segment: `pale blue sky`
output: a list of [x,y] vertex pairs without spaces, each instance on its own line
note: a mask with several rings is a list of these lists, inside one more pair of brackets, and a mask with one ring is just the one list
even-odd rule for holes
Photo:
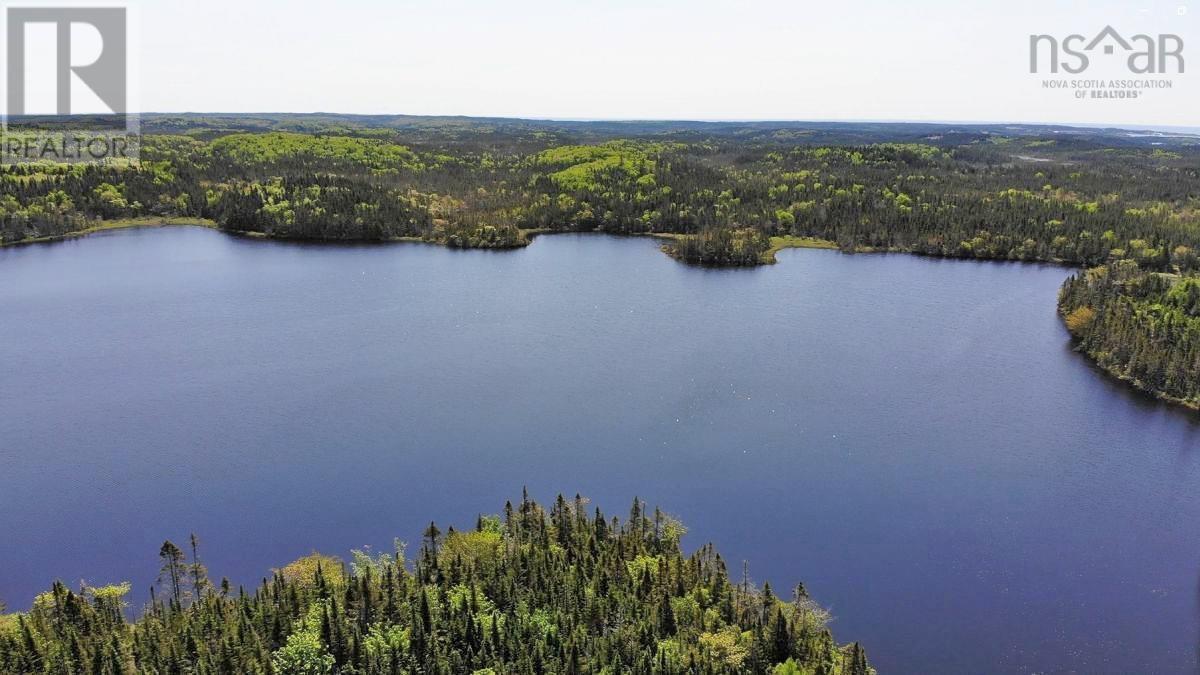
[[[1030,33],[1095,34],[1109,23],[1125,34],[1173,32],[1186,39],[1190,71],[1200,70],[1200,42],[1192,0],[1063,1],[873,0],[842,2],[803,0],[611,0],[605,3],[564,0],[327,0],[144,0],[141,4],[141,109],[157,111],[265,111],[489,115],[560,118],[933,120],[1057,122],[1199,126],[1200,95],[1193,72],[1174,76],[1175,90],[1153,93],[1138,101],[1076,101],[1069,92],[1046,92],[1027,70]],[[1099,65],[1086,76],[1104,73]]]

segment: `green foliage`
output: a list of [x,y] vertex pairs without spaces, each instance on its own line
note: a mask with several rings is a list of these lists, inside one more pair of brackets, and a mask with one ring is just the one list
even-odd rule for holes
[[523,247],[529,243],[525,234],[514,225],[509,224],[493,225],[463,225],[449,226],[435,230],[433,241],[438,241],[453,248],[494,248],[499,249]]
[[535,158],[536,165],[558,169],[548,176],[559,187],[568,191],[588,191],[601,190],[607,181],[639,180],[645,177],[651,178],[651,182],[642,185],[653,185],[652,173],[655,166],[644,151],[633,144],[622,142],[613,142],[598,146],[567,146],[549,149],[538,154]]
[[289,636],[285,645],[271,654],[272,667],[278,672],[290,675],[328,675],[333,672],[335,660],[325,649],[316,631],[302,630]]
[[[27,165],[0,167],[0,243],[58,237],[114,220],[202,218],[229,230],[293,239],[377,241],[410,238],[462,247],[505,248],[527,245],[526,230],[697,235],[678,248],[682,260],[708,265],[769,263],[771,255],[755,257],[762,238],[739,232],[833,242],[845,250],[905,251],[928,255],[984,259],[1057,261],[1092,267],[1125,257],[1152,271],[1196,266],[1200,247],[1199,148],[1182,143],[1153,148],[1116,135],[1062,137],[1043,132],[1025,134],[893,128],[798,129],[785,125],[549,123],[438,118],[359,118],[326,115],[148,116],[140,166]],[[1037,152],[1036,164],[1016,152]]]
[[470,566],[487,566],[495,563],[501,554],[502,539],[501,532],[492,531],[456,532],[448,534],[439,553],[440,557],[448,562],[459,560]]
[[218,138],[210,146],[214,156],[239,165],[257,167],[303,163],[334,170],[348,171],[358,169],[377,174],[394,174],[406,170],[417,170],[420,166],[414,153],[406,147],[378,139],[274,132],[263,134],[235,134]]
[[314,552],[309,555],[291,562],[282,568],[273,572],[290,584],[304,588],[313,588],[328,584],[336,584],[341,582],[343,570],[343,564],[340,558]]
[[726,228],[717,228],[681,238],[667,248],[669,253],[680,260],[693,264],[715,266],[751,266],[763,263],[765,254],[771,249],[770,238],[759,230],[751,228],[730,229]]
[[[348,575],[337,560],[314,554],[280,569],[252,593],[206,588],[186,603],[168,599],[170,580],[139,619],[128,623],[118,610],[128,586],[88,589],[78,595],[59,583],[36,600],[30,612],[0,617],[0,672],[111,675],[115,673],[282,673],[300,675],[422,673],[797,673],[869,675],[873,672],[858,644],[838,648],[825,624],[827,615],[802,593],[794,602],[782,602],[768,590],[730,582],[723,558],[709,545],[688,556],[677,545],[683,526],[658,511],[651,514],[636,500],[626,523],[588,509],[585,500],[558,498],[550,511],[527,499],[506,506],[504,518],[480,518],[472,532],[428,526],[421,553],[410,567],[401,552],[375,557],[359,551]],[[179,558],[172,547],[164,545],[165,561]]]
[[1059,308],[1065,322],[1081,349],[1112,374],[1149,393],[1196,408],[1200,408],[1200,278],[1190,272],[1183,275],[1147,272],[1131,259],[1088,270],[1067,280],[1060,294]]

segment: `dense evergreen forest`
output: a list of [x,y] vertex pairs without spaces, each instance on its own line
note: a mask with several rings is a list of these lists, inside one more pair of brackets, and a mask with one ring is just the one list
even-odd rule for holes
[[[810,238],[832,242],[846,250],[883,250],[971,258],[1056,261],[1090,266],[1125,257],[1157,270],[1191,259],[1200,237],[1200,147],[1196,138],[1060,128],[891,125],[656,123],[563,123],[487,119],[325,116],[155,116],[144,119],[141,166],[21,165],[0,170],[0,242],[60,236],[111,220],[203,218],[227,230],[287,238],[354,240],[421,239],[458,247],[513,247],[525,245],[535,232],[572,231],[676,235],[667,250],[686,262],[715,265],[769,263],[770,237]],[[25,120],[25,128],[55,126],[52,120]]]
[[1069,329],[1078,341],[1079,347],[1107,371],[1143,390],[1200,410],[1200,276],[1142,270],[1134,261],[1122,260],[1089,270],[1073,277],[1062,288],[1059,308]]
[[678,544],[684,530],[677,521],[635,500],[628,520],[608,519],[577,496],[573,502],[559,498],[549,511],[526,498],[517,505],[506,505],[503,516],[480,517],[472,531],[428,525],[416,561],[407,561],[402,543],[389,555],[355,551],[351,564],[315,553],[277,570],[253,592],[210,581],[195,536],[182,548],[169,541],[160,548],[161,572],[151,603],[134,623],[125,619],[128,584],[70,590],[60,583],[36,598],[29,612],[0,615],[0,672],[114,675],[119,673],[276,674],[301,675],[399,673],[491,674],[742,673],[860,675],[874,674],[860,645],[837,646],[826,626],[828,616],[801,585],[782,599],[767,585],[757,590],[747,579],[731,580],[724,559],[709,545],[686,557]]

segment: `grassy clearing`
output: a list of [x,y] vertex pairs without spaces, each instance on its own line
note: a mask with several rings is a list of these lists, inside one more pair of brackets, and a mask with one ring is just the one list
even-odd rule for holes
[[659,239],[671,241],[681,241],[690,235],[679,233],[651,232],[649,233],[640,233],[636,236],[646,236]]
[[834,242],[818,238],[787,235],[789,236],[774,236],[770,238],[770,248],[763,254],[762,259],[765,264],[774,264],[776,260],[776,255],[779,251],[789,248],[803,248],[837,250],[841,248]]
[[83,233],[115,229],[135,227],[175,226],[196,226],[212,228],[216,228],[217,224],[212,220],[194,217],[159,217],[145,216],[141,217],[101,221],[95,226],[82,231]]

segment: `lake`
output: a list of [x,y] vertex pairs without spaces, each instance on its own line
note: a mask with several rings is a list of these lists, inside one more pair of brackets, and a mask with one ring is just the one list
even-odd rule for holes
[[134,583],[139,603],[156,576],[160,543],[198,533],[210,572],[252,586],[270,569],[315,550],[345,556],[352,547],[388,548],[394,536],[416,543],[429,519],[466,528],[528,489],[539,500],[581,493],[610,513],[625,515],[635,494],[688,524],[687,548],[714,540],[737,578],[744,559],[755,582],[770,581],[782,596],[800,580],[834,615],[838,641],[860,640],[881,673],[1195,673],[1200,639],[1200,428],[1196,416],[1146,399],[1103,376],[1073,351],[1053,305],[1068,268],[800,250],[783,251],[776,266],[745,270],[696,270],[672,261],[650,239],[558,234],[515,252],[457,251],[424,245],[320,246],[243,239],[200,228],[123,230],[50,245],[0,249],[0,600],[21,609],[53,580]]

